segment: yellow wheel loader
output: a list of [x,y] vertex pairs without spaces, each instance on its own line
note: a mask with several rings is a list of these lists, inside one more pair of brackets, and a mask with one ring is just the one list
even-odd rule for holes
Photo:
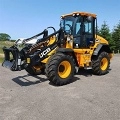
[[[98,75],[102,75],[107,74],[110,66],[110,61],[112,57],[112,52],[108,44],[108,41],[101,37],[97,35],[97,18],[95,14],[88,13],[84,12],[74,12],[69,14],[63,15],[61,17],[60,24],[60,28],[57,32],[54,27],[53,27],[49,27],[42,32],[30,38],[26,39],[23,40],[21,45],[22,49],[19,44],[16,44],[20,41],[18,40],[16,41],[14,45],[9,48],[4,47],[3,50],[5,55],[5,59],[3,63],[2,62],[2,66],[6,67],[13,71],[16,71],[25,69],[29,74],[34,75],[45,74],[50,81],[56,85],[64,85],[70,83],[73,78],[75,73],[81,68],[88,69],[90,69],[94,72],[92,73]],[[35,44],[31,45],[25,43],[33,39],[40,37]],[[48,34],[48,32],[50,28],[51,28],[55,31],[51,34]]]

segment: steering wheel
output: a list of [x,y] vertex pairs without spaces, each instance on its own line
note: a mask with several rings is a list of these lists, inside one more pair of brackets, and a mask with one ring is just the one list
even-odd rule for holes
[[69,24],[64,24],[70,28],[69,30],[65,30],[65,31],[67,34],[71,34],[72,32],[72,26]]

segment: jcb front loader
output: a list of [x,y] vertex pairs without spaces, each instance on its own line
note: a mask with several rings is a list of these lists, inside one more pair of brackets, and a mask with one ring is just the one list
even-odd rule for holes
[[[5,55],[5,59],[2,65],[3,66],[8,68],[12,70],[12,71],[16,71],[25,69],[29,74],[33,75],[37,75],[45,73],[48,79],[52,82],[57,85],[64,85],[70,83],[74,76],[75,72],[78,72],[78,68],[91,69],[95,75],[102,75],[107,74],[110,66],[110,61],[112,57],[112,52],[109,47],[108,42],[108,41],[101,37],[97,35],[97,30],[96,32],[97,24],[97,19],[95,14],[88,13],[84,12],[74,12],[69,14],[63,15],[62,14],[60,24],[60,28],[57,32],[54,27],[47,27],[53,29],[54,31],[55,32],[49,35],[48,33],[48,29],[45,29],[43,32],[32,37],[27,39],[24,39],[22,43],[23,48],[21,49],[19,48],[18,41],[14,42],[16,44],[9,48],[4,47],[3,50]],[[25,43],[30,40],[37,37],[42,35],[42,38],[37,40],[37,42],[33,45],[26,45]]]

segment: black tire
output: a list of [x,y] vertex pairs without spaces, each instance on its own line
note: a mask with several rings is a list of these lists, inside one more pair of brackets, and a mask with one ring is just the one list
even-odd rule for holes
[[33,76],[36,75],[40,75],[41,74],[41,70],[37,70],[32,66],[28,65],[30,66],[26,66],[28,67],[24,69],[29,73],[29,74]]
[[92,68],[93,74],[99,75],[103,75],[107,73],[108,73],[108,72],[110,65],[110,58],[107,52],[101,52],[99,55],[94,57],[92,61]]
[[69,55],[66,55],[62,53],[57,53],[52,56],[51,57],[48,61],[46,65],[46,67],[45,71],[47,78],[48,76],[49,81],[56,85],[60,85],[58,86],[64,85],[70,83],[74,76],[75,66],[73,57]]

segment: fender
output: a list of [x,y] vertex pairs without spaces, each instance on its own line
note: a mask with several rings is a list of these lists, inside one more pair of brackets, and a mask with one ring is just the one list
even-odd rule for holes
[[100,51],[101,49],[102,51],[102,49],[108,53],[112,53],[112,50],[111,52],[110,48],[108,44],[99,44],[93,53],[93,55],[98,55]]

